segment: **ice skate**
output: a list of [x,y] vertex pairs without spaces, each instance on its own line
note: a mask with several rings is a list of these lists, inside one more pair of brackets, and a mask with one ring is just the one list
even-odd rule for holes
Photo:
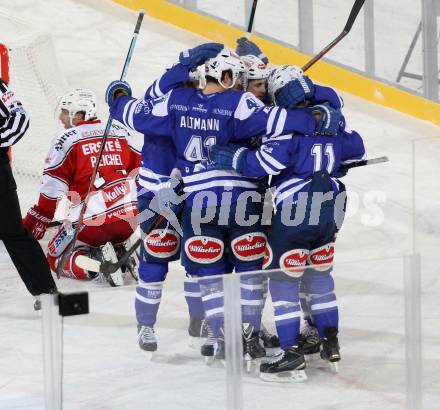
[[304,370],[306,366],[304,355],[301,354],[295,346],[286,351],[281,351],[279,355],[271,361],[260,365],[260,378],[265,381],[286,383],[289,382],[302,382],[308,379]]
[[[102,254],[103,261],[108,261],[113,263],[118,262],[118,259],[114,248],[111,242],[108,242],[104,245],[100,246],[100,250]],[[121,268],[117,270],[117,271],[113,273],[103,274],[108,283],[113,287],[122,286],[124,283],[123,277]]]
[[210,325],[206,324],[207,338],[205,342],[201,347],[201,354],[204,358],[206,364],[211,364],[214,360],[215,347],[216,343],[216,339],[213,334],[212,329],[208,326]]
[[138,325],[138,342],[139,346],[144,354],[150,361],[154,353],[157,349],[157,342],[154,331],[153,327],[148,326]]
[[188,328],[188,333],[190,337],[190,342],[189,346],[193,348],[197,348],[202,346],[203,339],[208,337],[207,323],[206,320],[193,317],[190,317],[190,322]]
[[[314,355],[320,352],[321,341],[316,327],[307,322],[306,321],[306,325],[298,337],[298,344],[301,351],[304,355]],[[314,358],[313,356],[310,358]]]
[[338,332],[336,328],[331,327],[325,329],[325,338],[322,339],[322,348],[320,354],[321,358],[329,363],[332,369],[336,372],[338,372],[338,363],[341,359],[340,353],[340,349],[337,336]]
[[264,348],[260,343],[259,333],[254,331],[254,326],[248,323],[243,323],[243,356],[246,367],[246,371],[250,374],[252,367],[256,365],[258,360],[266,356],[266,352]]
[[217,338],[215,349],[215,353],[214,357],[216,361],[221,361],[221,362],[224,366],[225,362],[225,343],[224,338],[225,337],[221,336]]

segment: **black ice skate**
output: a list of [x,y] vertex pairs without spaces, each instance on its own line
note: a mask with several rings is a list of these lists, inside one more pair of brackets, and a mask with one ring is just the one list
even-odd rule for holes
[[248,373],[251,371],[252,365],[256,360],[266,356],[266,352],[263,346],[261,346],[258,332],[254,332],[254,326],[249,323],[243,323],[243,357],[246,365],[246,369]]
[[331,328],[326,328],[324,332],[326,336],[322,340],[322,349],[320,355],[322,359],[328,361],[336,372],[338,371],[338,363],[341,359],[340,353],[340,349],[337,336],[338,332],[336,328],[330,327]]
[[267,349],[277,348],[280,346],[279,341],[279,339],[277,335],[269,333],[267,329],[263,326],[262,327],[262,328],[260,332],[259,331],[259,336],[261,340],[263,343],[264,348]]
[[217,338],[215,353],[215,360],[222,361],[224,364],[225,358],[225,345],[224,336],[221,336]]
[[320,352],[321,341],[316,327],[307,322],[306,326],[298,337],[298,344],[300,349],[304,355],[310,355],[315,354]]
[[153,327],[148,326],[138,325],[138,340],[139,346],[142,350],[146,357],[150,360],[153,354],[157,349],[157,342],[154,331]]
[[208,327],[206,319],[201,319],[193,317],[190,317],[190,320],[188,328],[188,333],[190,337],[190,347],[197,348],[201,347],[203,339],[208,337]]
[[260,365],[260,378],[265,381],[278,382],[302,382],[308,379],[304,370],[306,366],[304,355],[299,352],[298,348],[293,347],[286,351],[282,351],[274,360]]
[[214,359],[214,353],[215,349],[216,339],[214,336],[213,332],[209,325],[208,325],[206,321],[206,326],[207,338],[205,342],[201,347],[201,355],[205,358],[205,362],[208,364],[212,362]]

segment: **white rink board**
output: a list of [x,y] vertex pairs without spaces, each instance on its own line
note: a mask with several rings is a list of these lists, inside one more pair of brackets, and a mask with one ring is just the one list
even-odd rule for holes
[[[440,340],[438,303],[440,270],[436,258],[438,252],[440,224],[437,210],[440,202],[440,184],[439,179],[440,129],[431,125],[344,94],[346,116],[350,125],[364,136],[369,157],[389,155],[391,163],[353,170],[343,181],[361,200],[360,212],[347,218],[337,242],[337,259],[342,268],[335,272],[337,295],[341,303],[341,340],[343,359],[338,376],[328,375],[323,371],[310,369],[309,382],[301,385],[269,385],[246,375],[244,390],[249,409],[353,409],[404,409],[403,311],[396,311],[402,284],[399,280],[402,269],[400,262],[374,262],[376,258],[398,257],[411,250],[411,163],[411,141],[423,137],[433,138],[417,143],[416,158],[417,223],[416,244],[422,255],[424,390],[424,409],[437,409],[440,396]],[[133,288],[117,289],[113,303],[108,303],[109,290],[91,298],[93,304],[91,316],[70,319],[65,331],[65,389],[66,409],[222,409],[222,370],[206,368],[195,353],[186,347],[186,307],[181,293],[183,273],[179,265],[173,264],[165,289],[157,329],[159,340],[158,362],[145,363],[137,348]],[[53,33],[59,65],[71,87],[89,87],[95,90],[101,102],[100,112],[105,115],[103,96],[108,82],[119,77],[137,15],[103,0],[58,0],[55,8],[52,0],[16,0],[12,2],[0,1],[0,7]],[[32,301],[0,244],[0,337],[3,353],[0,357],[0,409],[20,408],[43,409],[43,400],[40,330],[38,318],[32,310]],[[140,94],[167,66],[176,60],[179,51],[203,41],[198,37],[146,17],[128,75],[136,96]],[[387,202],[380,204],[385,220],[377,226],[366,226],[365,221],[371,213],[362,203],[371,191],[383,191]],[[87,288],[91,285],[64,279],[59,284],[63,291]],[[349,270],[343,261],[367,260]],[[345,48],[342,42],[338,47],[339,53]],[[390,51],[384,58],[394,58]]]

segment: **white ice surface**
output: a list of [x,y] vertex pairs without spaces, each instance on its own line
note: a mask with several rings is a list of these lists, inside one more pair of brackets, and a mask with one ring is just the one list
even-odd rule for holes
[[[353,216],[348,216],[337,242],[336,289],[341,308],[341,342],[343,358],[338,376],[331,374],[318,363],[310,364],[306,384],[276,385],[264,383],[253,375],[243,377],[246,409],[405,409],[403,270],[402,256],[412,250],[414,236],[416,250],[422,254],[423,372],[424,409],[438,409],[440,397],[440,340],[438,303],[440,291],[438,258],[440,222],[437,213],[440,196],[439,168],[440,128],[345,94],[345,114],[351,126],[363,134],[370,157],[389,155],[390,163],[353,170],[344,182],[352,193]],[[66,409],[225,409],[225,369],[205,367],[196,351],[187,348],[187,312],[182,292],[183,270],[177,263],[172,265],[165,289],[157,326],[159,350],[153,362],[146,362],[136,346],[136,321],[134,315],[134,287],[107,289],[63,279],[58,283],[62,291],[90,289],[91,315],[65,319],[64,340],[64,400]],[[56,4],[51,0],[0,0],[0,6],[17,16],[43,27],[53,34],[59,62],[70,85],[94,88],[102,101],[106,84],[119,76],[135,20],[136,14],[102,0],[57,0]],[[32,311],[32,301],[0,243],[0,347],[0,409],[43,409],[43,389],[40,318]],[[146,16],[128,77],[137,96],[176,58],[179,51],[204,40]],[[371,227],[372,208],[365,205],[370,197],[375,202],[384,195],[384,202],[378,204],[383,213],[383,220]],[[412,235],[412,166],[415,162],[416,232]],[[266,323],[271,326],[269,306],[266,313]],[[416,156],[412,157],[412,144],[414,140]],[[354,213],[357,197],[361,203]],[[101,113],[106,113],[102,103]]]

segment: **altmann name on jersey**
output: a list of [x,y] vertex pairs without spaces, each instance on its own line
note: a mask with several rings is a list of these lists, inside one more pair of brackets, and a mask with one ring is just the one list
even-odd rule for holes
[[200,118],[196,118],[189,116],[182,116],[180,122],[180,128],[187,128],[197,130],[216,131],[220,131],[220,120],[210,118],[206,119]]

